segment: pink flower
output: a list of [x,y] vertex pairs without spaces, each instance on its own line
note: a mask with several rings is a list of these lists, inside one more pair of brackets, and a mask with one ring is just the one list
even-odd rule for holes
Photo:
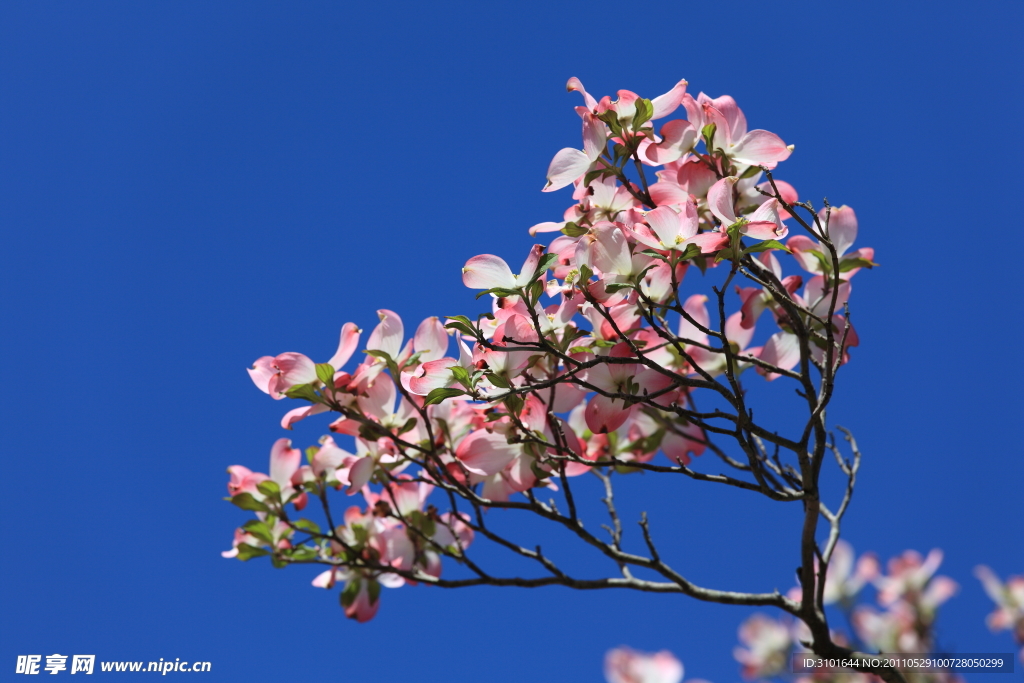
[[605,657],[605,676],[608,683],[678,683],[682,680],[684,671],[682,663],[670,652],[662,651],[655,653],[638,652],[626,647],[620,647],[608,651]]

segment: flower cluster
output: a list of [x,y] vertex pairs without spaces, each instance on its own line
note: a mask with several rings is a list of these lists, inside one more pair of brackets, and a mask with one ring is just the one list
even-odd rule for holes
[[[804,447],[751,423],[742,381],[750,369],[770,382],[783,377],[826,404],[835,375],[859,341],[846,310],[854,274],[874,265],[872,249],[850,250],[857,233],[857,216],[849,206],[814,208],[772,172],[794,149],[772,132],[748,129],[745,116],[732,97],[691,96],[684,81],[652,100],[627,91],[597,100],[574,78],[567,89],[581,93],[582,149],[563,148],[550,163],[545,192],[571,186],[573,203],[560,221],[535,224],[529,233],[555,237],[532,248],[517,272],[499,255],[474,255],[462,270],[463,283],[491,301],[489,311],[477,317],[427,318],[407,341],[402,319],[392,311],[381,309],[359,365],[346,370],[360,344],[362,331],[353,323],[343,325],[337,352],[323,364],[295,351],[257,359],[248,373],[258,388],[275,399],[290,398],[302,403],[281,417],[286,430],[319,413],[333,413],[329,432],[304,454],[282,438],[272,448],[269,475],[230,467],[229,499],[256,516],[237,531],[231,557],[269,555],[275,564],[314,563],[328,566],[312,583],[326,589],[343,580],[342,602],[348,615],[364,621],[376,613],[380,586],[438,581],[444,556],[485,577],[465,553],[475,534],[489,537],[480,511],[519,500],[550,519],[565,519],[555,510],[545,512],[532,494],[539,487],[561,493],[574,516],[570,479],[592,472],[602,477],[645,469],[702,477],[689,466],[708,449],[754,480],[714,479],[787,501],[804,496],[801,474],[777,457],[780,444],[802,457]],[[328,493],[361,494],[366,505],[349,507],[339,524],[330,514]],[[713,442],[715,434],[736,438],[744,454],[738,462]],[[313,499],[326,511],[320,523],[296,516]],[[540,553],[512,549],[544,564]],[[474,513],[458,511],[459,499],[469,502]],[[791,236],[788,220],[806,233]],[[787,274],[784,261],[804,271]],[[823,413],[812,405],[812,421]]]

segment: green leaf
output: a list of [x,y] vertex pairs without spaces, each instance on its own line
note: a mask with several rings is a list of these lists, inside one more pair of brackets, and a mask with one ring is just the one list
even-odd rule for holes
[[654,109],[652,101],[644,98],[640,98],[635,103],[636,109],[632,123],[632,129],[635,131],[639,130],[646,122],[650,120],[654,113]]
[[318,379],[327,386],[333,387],[334,385],[333,378],[335,371],[332,365],[326,363],[321,364],[316,364],[315,368]]
[[717,128],[716,124],[712,123],[704,126],[701,131],[702,138],[704,139],[708,152],[712,152],[714,138]]
[[472,389],[472,381],[469,372],[464,368],[460,366],[453,366],[449,368],[454,379],[468,389]]
[[[653,249],[647,249],[640,252],[643,254],[651,257],[657,259],[663,260],[667,260],[667,256]],[[687,245],[690,246],[696,246],[694,245]]]
[[462,333],[471,337],[476,337],[476,332],[472,326],[472,325],[463,323],[459,321],[448,322],[444,327],[447,329],[454,329]]
[[506,389],[511,388],[511,383],[508,382],[508,380],[494,373],[490,373],[485,376],[492,384],[500,388]]
[[776,240],[765,240],[744,249],[742,253],[747,254],[757,253],[773,249],[778,249],[786,252],[791,253],[789,249],[784,245]]
[[305,454],[308,462],[312,465],[314,458],[319,451],[319,448],[315,446],[310,446],[305,449]]
[[636,289],[631,283],[612,283],[605,286],[605,291],[610,294],[615,293],[624,289]]
[[622,130],[621,124],[619,123],[616,112],[609,109],[597,115],[597,118],[606,123],[609,127],[613,136],[621,136]]
[[260,501],[254,498],[252,494],[248,492],[241,492],[230,498],[231,502],[238,507],[244,510],[268,512],[270,508]]
[[271,554],[268,550],[246,544],[239,544],[237,547],[238,552],[237,556],[239,560],[244,561],[257,557],[265,556]]
[[524,400],[517,394],[512,394],[504,399],[504,404],[509,411],[511,413],[518,416],[524,407]]
[[438,404],[447,399],[455,396],[464,395],[466,392],[462,390],[453,388],[445,388],[444,387],[434,389],[427,394],[424,402],[424,406]]
[[802,253],[808,254],[815,258],[820,264],[824,273],[832,273],[832,262],[830,256],[816,250],[807,250]]
[[564,234],[571,237],[578,237],[588,233],[589,229],[581,227],[576,222],[568,221],[561,231]]
[[307,400],[313,403],[318,403],[322,400],[316,393],[313,387],[307,383],[293,386],[286,391],[285,394],[288,398],[297,399],[302,399]]
[[606,171],[606,169],[598,169],[588,172],[584,177],[584,186],[588,186],[597,178],[603,175]]
[[701,251],[700,247],[696,244],[690,243],[683,252],[681,256],[681,260],[688,260],[697,258],[701,255]]
[[584,283],[590,280],[593,275],[593,270],[586,264],[582,264],[579,269],[580,275],[579,282]]
[[399,436],[408,432],[412,430],[416,425],[418,420],[414,417],[410,417],[403,425],[399,430],[397,434]]
[[748,167],[748,168],[740,177],[740,179],[748,179],[754,177],[762,172],[761,168],[756,165]]
[[316,523],[307,519],[303,518],[294,522],[293,525],[297,528],[302,529],[317,534],[321,533],[320,528]]
[[553,253],[547,253],[542,255],[539,261],[538,266],[534,274],[534,279],[538,278],[554,264],[558,262],[558,255]]
[[568,349],[568,354],[588,353],[593,352],[591,348],[580,346],[575,346],[577,347],[572,347]]
[[259,520],[251,520],[242,525],[242,528],[248,533],[269,544],[274,544],[274,539],[270,526],[266,522]]
[[864,267],[869,269],[879,265],[867,259],[858,257],[841,259],[839,271],[841,272],[847,272],[856,268],[860,268]]
[[494,294],[502,298],[506,298],[520,295],[520,291],[513,289],[509,289],[496,287],[481,292],[475,297],[478,299],[489,294]]
[[543,283],[538,279],[533,282],[529,290],[529,300],[535,304],[539,302],[540,298],[545,291]]
[[301,545],[285,552],[294,561],[308,561],[316,559],[318,556],[318,549],[305,545]]
[[271,480],[266,480],[257,484],[257,490],[268,497],[279,498],[281,490],[279,484]]

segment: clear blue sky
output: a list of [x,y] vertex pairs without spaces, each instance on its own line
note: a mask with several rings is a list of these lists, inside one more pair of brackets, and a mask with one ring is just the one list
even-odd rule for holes
[[[426,316],[479,310],[458,269],[472,255],[492,251],[517,264],[530,243],[527,227],[562,215],[569,193],[539,193],[553,152],[579,143],[578,96],[563,89],[573,75],[599,96],[624,87],[654,97],[685,76],[694,92],[734,95],[751,123],[797,145],[782,174],[807,198],[854,206],[860,219],[860,245],[874,246],[881,268],[858,275],[852,305],[861,340],[831,415],[856,433],[867,456],[845,536],[858,548],[889,557],[905,548],[946,550],[944,571],[963,586],[942,614],[942,644],[960,652],[1008,651],[1010,639],[988,634],[982,618],[991,608],[970,571],[982,561],[1002,575],[1024,572],[1020,371],[1021,63],[1021,3],[609,3],[583,3],[137,3],[4,3],[0,18],[0,344],[8,379],[1,408],[5,542],[0,557],[0,672],[10,672],[17,654],[92,653],[102,660],[176,658],[212,661],[210,680],[298,680],[599,681],[602,653],[614,645],[673,650],[692,676],[723,683],[740,680],[731,652],[745,610],[644,594],[504,589],[386,591],[378,619],[364,626],[344,619],[336,596],[308,586],[314,571],[221,559],[244,514],[223,501],[228,464],[264,469],[282,407],[254,389],[244,370],[258,356],[294,350],[328,358],[346,320],[371,329],[377,307],[396,309],[410,325]],[[740,494],[643,479],[625,488],[641,493],[678,564],[708,584],[757,590],[793,585],[795,516]],[[320,433],[299,429],[295,437],[304,448]],[[560,540],[539,530],[539,539],[555,549]]]

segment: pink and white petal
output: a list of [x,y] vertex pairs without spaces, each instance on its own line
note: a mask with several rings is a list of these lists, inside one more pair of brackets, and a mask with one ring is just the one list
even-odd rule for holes
[[492,475],[502,471],[522,449],[516,445],[508,444],[506,438],[500,434],[480,430],[470,434],[459,444],[456,450],[456,458],[461,461],[467,470],[475,474],[486,476]]
[[572,148],[564,148],[557,153],[550,164],[546,175],[547,182],[541,191],[548,192],[555,191],[568,185],[585,174],[589,169],[592,163],[589,157],[583,151]]
[[635,404],[627,408],[621,399],[614,399],[601,395],[595,395],[588,403],[584,414],[587,426],[592,432],[596,434],[613,432],[625,423],[635,408]]
[[270,383],[279,371],[274,366],[275,357],[265,356],[256,360],[251,368],[247,368],[250,377],[256,386],[263,392],[272,395],[276,400],[282,396],[274,395],[270,389]]
[[597,106],[597,102],[594,97],[587,93],[584,87],[578,78],[573,77],[568,80],[566,87],[567,91],[571,92],[575,91],[580,92],[583,97],[588,110],[593,111]]
[[655,97],[652,101],[654,112],[652,116],[652,120],[656,120],[669,115],[677,108],[682,101],[685,94],[688,83],[684,78],[678,82],[671,90],[659,96]]
[[733,188],[738,179],[731,175],[718,181],[709,189],[707,199],[709,209],[722,223],[726,228],[737,221],[734,206]]
[[402,344],[404,337],[404,327],[401,319],[395,312],[385,309],[381,309],[377,311],[380,322],[371,334],[367,344],[367,350],[377,350],[385,352],[393,359],[398,359],[402,349]]
[[474,289],[489,289],[497,287],[510,289],[515,287],[516,279],[507,263],[500,257],[488,254],[475,256],[468,260],[462,270],[464,286]]
[[368,456],[359,459],[352,465],[348,473],[349,486],[346,491],[347,495],[353,495],[363,488],[370,480],[376,468],[376,462],[373,457]]
[[341,329],[339,345],[334,355],[328,362],[337,372],[351,357],[357,348],[361,331],[354,323],[345,323]]
[[671,431],[666,434],[662,441],[661,450],[669,459],[687,466],[691,461],[691,456],[700,456],[706,450],[705,436],[698,426],[689,424],[678,429],[681,433]]
[[822,269],[821,262],[809,252],[821,252],[819,243],[804,235],[795,235],[789,239],[786,246],[789,248],[793,256],[804,270],[813,274],[822,274]]
[[424,320],[418,327],[413,340],[413,351],[420,354],[420,362],[423,363],[443,358],[447,351],[449,340],[447,330],[435,315]]
[[658,207],[669,205],[680,205],[689,202],[690,196],[688,192],[676,183],[665,181],[655,183],[648,188],[652,199]]
[[685,244],[695,244],[701,249],[701,253],[707,254],[716,252],[728,246],[729,242],[729,236],[723,232],[706,232],[692,237],[686,240]]
[[[762,349],[759,356],[762,361],[786,370],[792,369],[800,360],[800,350],[797,336],[787,332],[781,331],[771,336]],[[758,372],[764,375],[769,382],[781,376],[758,367]]]
[[596,161],[606,149],[608,137],[608,132],[605,123],[588,112],[583,115],[583,133],[584,153],[590,162]]
[[515,287],[521,287],[530,284],[539,264],[541,256],[544,252],[544,245],[534,245],[531,249],[520,270],[519,274],[515,280]]
[[745,224],[741,229],[742,234],[753,239],[761,240],[778,239],[784,238],[788,233],[788,229],[784,225],[766,221],[753,221]]
[[274,361],[274,365],[279,369],[279,374],[271,378],[269,386],[272,392],[283,394],[290,388],[297,385],[310,383],[317,380],[314,361],[302,354],[293,352],[287,352],[277,356]]
[[664,249],[675,245],[676,238],[680,236],[682,219],[678,213],[670,207],[661,206],[645,214],[645,220],[657,236]]
[[273,444],[270,455],[270,479],[283,487],[290,482],[291,477],[299,468],[301,461],[301,450],[291,448],[291,440],[282,437]]
[[829,215],[828,228],[828,234],[839,256],[843,256],[856,240],[858,229],[858,224],[855,212],[850,206],[843,206],[832,208]]
[[312,415],[328,411],[328,406],[321,404],[313,404],[311,405],[297,408],[289,411],[282,417],[281,426],[285,429],[292,430],[292,425]]
[[413,372],[402,372],[402,384],[411,393],[424,397],[434,389],[458,385],[452,375],[450,368],[459,364],[454,358],[442,358],[422,365]]
[[556,232],[561,231],[565,226],[567,222],[543,222],[533,226],[529,229],[529,233],[532,237],[539,233]]
[[727,318],[725,328],[725,332],[729,341],[737,345],[739,350],[743,350],[747,348],[751,341],[754,333],[754,325],[752,324],[748,327],[744,327],[744,315],[742,311],[734,313]]
[[768,131],[760,130],[754,130],[743,136],[727,153],[737,162],[753,165],[762,165],[772,168],[779,162],[788,158],[793,151],[776,135]]
[[677,160],[692,150],[699,134],[688,121],[677,119],[664,124],[661,130],[662,141],[658,143],[647,146],[644,151],[644,160],[653,165],[663,165]]

